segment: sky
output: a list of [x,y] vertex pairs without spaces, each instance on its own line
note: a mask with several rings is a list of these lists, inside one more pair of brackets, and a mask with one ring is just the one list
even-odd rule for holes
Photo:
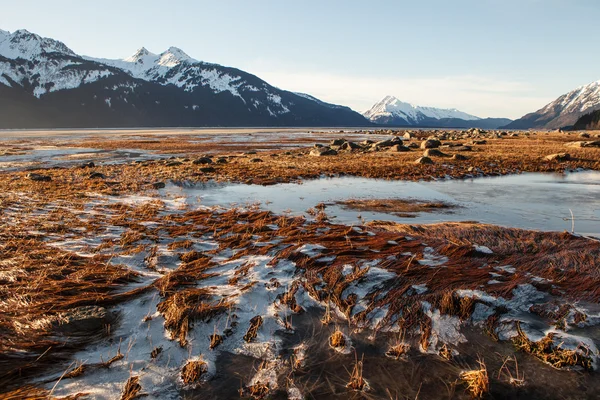
[[199,60],[235,67],[251,73],[282,89],[308,93],[328,102],[345,105],[363,113],[387,94],[417,105],[458,109],[482,117],[501,117],[516,118],[538,109],[559,96],[581,85],[600,80],[600,52],[596,49],[600,34],[600,1],[596,0],[305,0],[159,0],[18,0],[1,0],[0,29],[11,31],[23,29],[62,41],[78,54],[104,58],[126,58],[143,46],[157,54],[174,45]]

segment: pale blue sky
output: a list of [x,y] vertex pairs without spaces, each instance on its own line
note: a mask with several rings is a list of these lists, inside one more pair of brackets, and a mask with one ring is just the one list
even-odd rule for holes
[[598,49],[600,0],[415,0],[411,1],[257,0],[236,1],[148,0],[21,0],[17,1],[1,0],[0,29],[12,31],[21,28],[63,41],[77,53],[106,58],[125,58],[143,46],[157,53],[171,46],[178,46],[196,59],[236,67],[250,72],[283,89],[306,92],[328,101],[350,106],[362,112],[388,94],[419,105],[457,108],[479,116],[516,117],[539,108],[560,95],[581,85],[600,80],[600,53]]

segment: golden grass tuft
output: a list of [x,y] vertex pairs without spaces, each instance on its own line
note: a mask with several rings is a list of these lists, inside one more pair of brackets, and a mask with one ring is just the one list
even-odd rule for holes
[[577,349],[573,350],[562,349],[560,345],[555,345],[553,338],[554,334],[550,333],[539,341],[535,342],[531,341],[522,330],[519,322],[516,322],[518,335],[513,338],[513,342],[518,349],[534,356],[540,360],[558,369],[566,367],[570,367],[579,366],[588,371],[592,371],[592,359],[589,354],[590,350],[581,344]]
[[479,369],[469,370],[461,372],[460,379],[465,383],[470,394],[475,398],[483,398],[489,391],[489,379],[486,366],[482,359],[478,361]]
[[353,391],[364,391],[368,389],[368,385],[367,381],[363,378],[363,373],[364,355],[359,362],[359,360],[355,354],[355,362],[352,370],[350,373],[350,377],[349,381],[346,386],[349,389]]
[[250,325],[246,333],[243,338],[248,343],[252,341],[257,337],[258,331],[260,327],[263,323],[263,318],[259,315],[254,317],[250,320]]
[[346,342],[345,335],[338,329],[336,329],[333,334],[329,337],[329,345],[334,348],[342,348],[346,346]]
[[201,378],[208,370],[208,366],[206,362],[202,360],[193,360],[186,363],[182,369],[181,374],[182,381],[187,385],[191,385],[199,382]]
[[405,343],[400,343],[390,346],[385,355],[391,358],[398,360],[406,356],[408,353],[410,349],[410,345]]
[[132,400],[138,398],[141,394],[142,387],[139,382],[139,376],[131,376],[127,381],[125,385],[121,395],[120,400]]

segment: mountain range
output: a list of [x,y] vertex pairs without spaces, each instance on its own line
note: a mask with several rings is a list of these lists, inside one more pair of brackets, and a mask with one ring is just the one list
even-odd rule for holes
[[[119,60],[96,58],[76,54],[62,42],[22,30],[11,33],[0,29],[0,128],[155,127],[248,126],[351,126],[359,127],[374,125],[455,128],[553,129],[575,125],[580,118],[600,109],[600,81],[579,87],[541,108],[514,121],[503,118],[481,118],[458,110],[418,106],[403,102],[392,96],[387,96],[362,115],[344,106],[326,103],[310,95],[288,91],[273,86],[256,76],[238,69],[196,60],[177,47],[172,47],[157,55],[142,47],[130,57]],[[576,126],[585,126],[585,121]]]
[[454,109],[446,109],[431,107],[418,106],[408,103],[403,102],[392,96],[386,96],[384,99],[377,103],[370,109],[363,114],[367,119],[376,124],[392,126],[438,127],[441,128],[475,128],[495,129],[511,122],[511,119],[501,118],[482,118]]
[[11,33],[0,30],[0,128],[114,127],[243,126],[364,126],[369,124],[363,116],[347,107],[325,103],[311,96],[282,90],[249,73],[237,69],[195,60],[178,48],[172,47],[159,54],[154,54],[143,47],[130,57],[122,60],[101,59],[78,55],[61,42],[22,30]]
[[505,128],[516,129],[528,129],[532,128],[555,129],[571,126],[577,122],[579,118],[600,109],[600,80],[577,88],[559,97],[554,101],[535,112],[530,113],[508,124]]

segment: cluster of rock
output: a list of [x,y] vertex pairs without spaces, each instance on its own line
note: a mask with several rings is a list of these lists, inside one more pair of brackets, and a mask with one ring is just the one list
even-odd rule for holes
[[365,134],[368,135],[389,135],[400,136],[406,139],[418,138],[435,137],[441,140],[454,140],[477,139],[500,139],[506,137],[530,136],[530,132],[492,130],[486,130],[478,128],[473,128],[466,130],[414,130],[396,129],[360,130],[349,132],[339,131],[339,133]]
[[406,132],[403,138],[396,136],[392,138],[380,141],[367,140],[357,143],[342,138],[333,140],[327,145],[315,144],[309,155],[317,157],[328,156],[334,156],[341,152],[350,152],[354,151],[367,152],[388,152],[392,153],[407,152],[415,150],[423,150],[423,156],[417,159],[414,163],[423,164],[433,164],[432,157],[443,157],[450,158],[454,160],[465,160],[469,158],[461,154],[448,154],[441,150],[456,152],[468,152],[472,151],[472,146],[486,144],[486,140],[473,140],[469,143],[451,142],[443,142],[435,136],[428,137],[419,144],[411,139],[410,133]]

